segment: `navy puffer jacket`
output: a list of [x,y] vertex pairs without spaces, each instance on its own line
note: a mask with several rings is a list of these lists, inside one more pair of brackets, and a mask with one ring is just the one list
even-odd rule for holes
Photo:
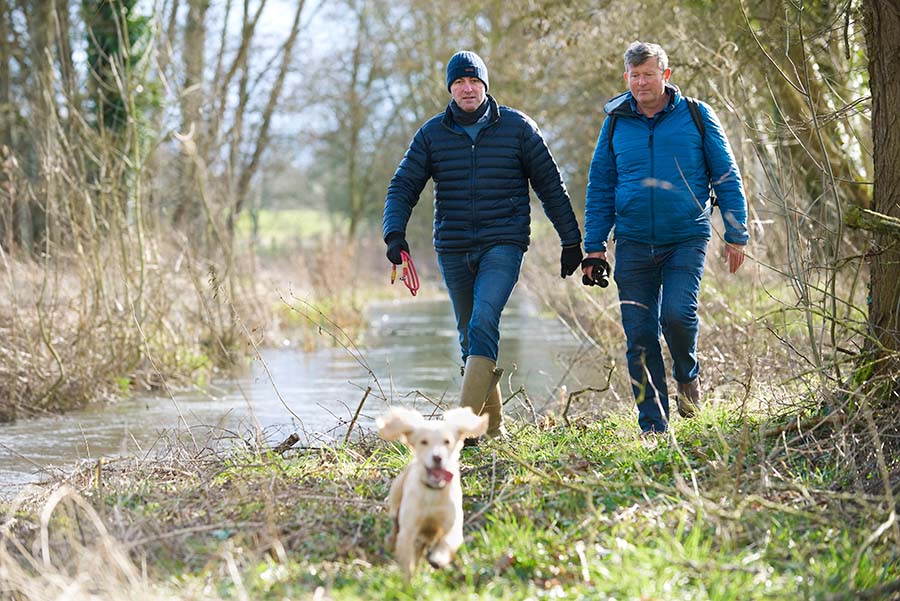
[[383,236],[396,232],[404,235],[411,212],[429,178],[434,179],[434,247],[439,252],[462,252],[480,250],[499,243],[515,244],[526,251],[530,238],[529,181],[540,199],[544,210],[556,229],[563,246],[581,243],[581,233],[559,170],[536,124],[526,114],[498,104],[488,95],[490,121],[477,135],[475,142],[454,123],[450,108],[426,122],[416,133],[388,188],[383,217]]

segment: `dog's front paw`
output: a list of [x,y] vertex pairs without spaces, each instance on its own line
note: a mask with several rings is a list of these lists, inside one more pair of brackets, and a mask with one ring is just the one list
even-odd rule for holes
[[428,553],[427,558],[428,563],[435,569],[441,569],[449,565],[452,558],[452,554],[449,548],[445,545],[439,544]]

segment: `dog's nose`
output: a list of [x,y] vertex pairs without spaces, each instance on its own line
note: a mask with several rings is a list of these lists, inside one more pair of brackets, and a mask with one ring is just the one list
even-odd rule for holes
[[442,462],[442,458],[441,456],[437,454],[433,454],[432,459],[433,464],[436,466],[440,466]]

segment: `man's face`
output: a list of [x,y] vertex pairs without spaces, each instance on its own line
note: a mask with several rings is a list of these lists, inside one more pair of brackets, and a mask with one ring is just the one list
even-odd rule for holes
[[658,59],[653,57],[636,66],[629,65],[624,75],[625,79],[634,98],[639,105],[653,106],[663,102],[665,98],[665,85],[671,73],[671,69],[662,70],[659,66]]
[[475,77],[461,77],[452,82],[450,88],[452,98],[461,109],[467,112],[473,112],[481,105],[485,98],[485,87],[483,82],[479,79]]

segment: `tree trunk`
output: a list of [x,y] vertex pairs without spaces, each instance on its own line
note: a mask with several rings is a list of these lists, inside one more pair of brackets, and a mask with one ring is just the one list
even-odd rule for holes
[[177,37],[177,17],[180,5],[179,0],[173,0],[171,8],[164,6],[160,16],[160,21],[168,9],[168,15],[165,27],[160,36],[160,45],[158,57],[158,69],[161,74],[167,77],[171,77],[168,68],[171,62]]
[[53,155],[55,139],[50,132],[50,116],[55,110],[52,97],[41,92],[51,89],[54,76],[51,59],[55,27],[53,23],[52,3],[38,2],[31,5],[26,5],[24,11],[30,38],[29,58],[31,65],[29,100],[30,115],[27,133],[34,137],[29,150],[27,170],[34,187],[35,195],[42,202],[34,202],[22,195],[16,208],[19,241],[22,248],[37,252],[44,239],[48,208],[53,201],[52,180],[45,171],[44,158]]
[[11,45],[9,40],[10,12],[6,2],[0,1],[0,247],[7,252],[11,252],[14,241],[14,220],[15,192],[12,174],[14,165],[12,137],[13,122],[15,114],[13,109],[11,91]]
[[55,17],[56,37],[58,60],[63,91],[72,112],[77,112],[81,111],[80,95],[76,70],[73,57],[73,50],[70,37],[73,28],[69,13],[69,7],[67,2],[59,1],[55,7]]
[[207,154],[205,121],[201,117],[201,109],[205,100],[204,78],[205,58],[204,51],[207,30],[206,17],[210,4],[209,0],[189,0],[187,18],[184,33],[184,66],[185,72],[181,106],[182,116],[182,133],[186,135],[191,133],[192,137],[185,146],[186,152],[183,161],[181,194],[172,220],[178,225],[194,221],[201,213],[200,189],[197,178],[205,176],[202,169],[198,169],[198,162],[205,161]]
[[[354,7],[358,10],[357,21],[356,42],[352,57],[351,76],[348,94],[349,122],[348,132],[349,136],[347,164],[347,182],[350,202],[349,213],[350,220],[348,234],[350,240],[354,239],[363,217],[364,206],[363,201],[363,194],[360,188],[359,167],[359,150],[361,130],[364,125],[364,119],[361,95],[358,90],[362,67],[362,60],[364,53],[363,46],[369,43],[366,27],[367,14],[365,0],[360,6]],[[364,94],[368,94],[370,85],[364,90]],[[370,76],[368,83],[372,81]]]
[[[896,77],[897,59],[900,54],[900,9],[896,0],[867,0],[864,5],[869,66],[870,85],[872,96],[872,126],[874,165],[874,182],[873,205],[876,212],[894,218],[900,218],[900,112],[900,77]],[[886,354],[894,357],[886,369],[897,369],[897,354],[900,349],[900,264],[900,237],[887,231],[876,231],[873,237],[875,246],[871,266],[871,301],[869,322],[872,332]]]
[[10,11],[5,2],[0,1],[0,146],[11,146],[12,140],[12,122],[13,116],[11,90],[11,73],[10,64],[12,60],[11,46],[9,38],[10,18]]

